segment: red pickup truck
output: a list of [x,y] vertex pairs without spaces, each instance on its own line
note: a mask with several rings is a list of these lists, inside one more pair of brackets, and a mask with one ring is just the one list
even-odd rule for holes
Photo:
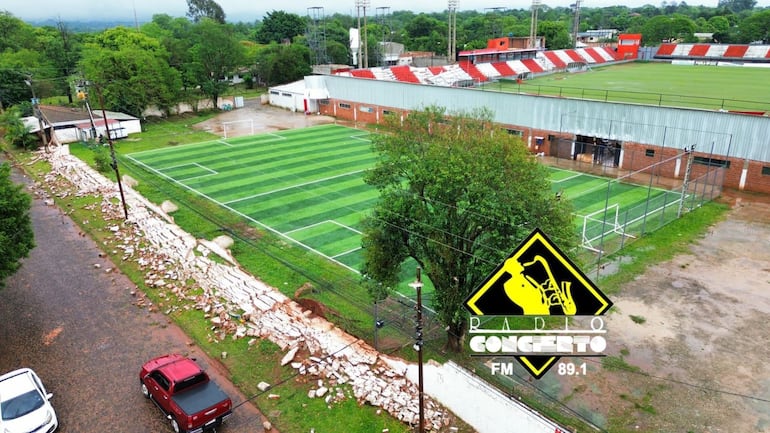
[[169,419],[175,433],[196,433],[213,430],[232,414],[232,401],[193,359],[177,354],[171,354],[154,358],[143,365],[140,374],[141,391],[145,397],[151,399]]

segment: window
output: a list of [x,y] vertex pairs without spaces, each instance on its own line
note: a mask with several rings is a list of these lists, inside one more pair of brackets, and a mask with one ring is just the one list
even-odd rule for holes
[[157,372],[153,372],[150,376],[155,382],[165,390],[168,391],[169,389],[169,382],[161,373],[156,371]]
[[271,89],[270,94],[278,96],[280,96],[280,92],[273,90],[272,91]]
[[347,103],[339,103],[339,107],[345,109],[350,109],[351,107],[351,105]]
[[359,109],[362,112],[368,113],[372,113],[374,111],[373,108],[364,106],[360,106]]
[[389,115],[394,114],[394,112],[390,110],[383,110],[383,114],[385,115]]
[[770,166],[763,166],[761,170],[761,174],[764,176],[770,176]]
[[522,132],[523,131],[514,129],[508,128],[506,130],[508,134],[521,137],[522,136]]
[[648,157],[654,157],[655,153],[655,150],[653,149],[645,149],[645,156]]
[[712,158],[703,157],[699,157],[695,156],[693,162],[696,164],[717,167],[730,168],[730,161],[716,159]]
[[287,97],[291,97],[292,95],[293,94],[289,93],[284,92],[283,94],[282,92],[282,96]]
[[319,104],[324,106],[328,106],[330,103],[331,102],[327,99],[321,99],[323,100],[319,100]]

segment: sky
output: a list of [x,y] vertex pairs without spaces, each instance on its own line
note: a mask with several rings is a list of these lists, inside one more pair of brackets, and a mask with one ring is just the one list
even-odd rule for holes
[[[41,20],[52,19],[94,21],[133,21],[136,13],[136,19],[141,23],[150,21],[153,14],[164,13],[173,16],[184,16],[187,10],[186,0],[7,0],[0,0],[0,10],[6,10],[18,18],[25,20]],[[263,18],[268,11],[282,10],[304,16],[309,14],[308,8],[323,7],[322,13],[327,16],[337,13],[355,15],[356,0],[289,0],[279,6],[267,6],[273,2],[262,0],[215,0],[223,8],[228,22],[251,22]],[[416,12],[439,12],[447,9],[448,0],[360,0],[369,3],[366,14],[376,15],[379,8],[390,8],[390,12],[401,10],[410,10]],[[504,1],[500,0],[458,0],[458,11],[473,10],[482,11],[497,8],[527,9],[532,4],[531,0]],[[662,0],[581,0],[582,7],[602,7],[620,4],[633,7],[649,4],[661,5]],[[567,7],[576,0],[542,0],[542,3],[550,7]],[[718,0],[690,0],[686,4],[716,7]],[[758,6],[770,6],[770,0],[758,0]],[[320,9],[314,9],[313,13],[319,13]],[[379,9],[380,14],[387,10]]]

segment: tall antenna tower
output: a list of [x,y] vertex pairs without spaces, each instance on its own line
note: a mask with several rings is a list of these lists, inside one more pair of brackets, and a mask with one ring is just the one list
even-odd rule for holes
[[[366,28],[367,24],[366,19],[366,10],[370,4],[370,0],[355,0],[355,4],[357,13],[359,40],[359,47],[358,54],[359,58],[358,67],[368,68],[368,45]],[[363,15],[364,25],[363,31],[362,33],[361,20],[361,15]]]
[[579,21],[581,0],[576,0],[575,3],[570,5],[574,9],[573,28],[573,48],[577,48],[579,28]]
[[536,48],[537,42],[537,30],[538,10],[542,4],[542,0],[533,0],[531,8],[531,23],[529,39],[528,44],[528,48]]
[[313,65],[319,65],[329,63],[326,49],[325,18],[323,7],[310,7],[306,9],[308,15],[307,24],[306,39],[312,54]]
[[459,0],[448,0],[448,19],[449,23],[448,28],[448,61],[453,63],[456,59],[456,31],[457,9]]
[[387,66],[387,54],[389,54],[389,49],[391,49],[392,33],[392,27],[390,21],[390,7],[377,7],[376,10],[377,21],[382,31],[381,42],[378,47],[378,53],[379,66]]

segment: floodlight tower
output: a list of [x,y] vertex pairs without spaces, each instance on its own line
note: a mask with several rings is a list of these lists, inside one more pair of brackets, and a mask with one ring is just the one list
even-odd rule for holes
[[533,0],[531,8],[531,22],[530,35],[529,39],[528,48],[536,48],[537,42],[537,30],[538,10],[542,4],[542,0]]
[[453,62],[456,60],[456,32],[457,8],[460,0],[448,0],[448,19],[449,23],[448,28],[448,61]]
[[307,31],[306,35],[307,41],[313,56],[314,65],[318,65],[327,63],[325,23],[324,7],[308,7],[307,12],[308,16],[307,21]]
[[575,3],[570,5],[574,9],[573,28],[573,48],[577,48],[578,37],[579,27],[579,20],[581,0],[576,0]]
[[378,52],[378,57],[381,67],[387,66],[387,55],[391,47],[392,33],[392,27],[390,21],[390,7],[377,7],[376,10],[377,21],[382,31],[382,39],[379,45]]
[[[366,32],[366,10],[370,4],[370,0],[355,0],[355,4],[357,12],[359,39],[359,67],[368,68],[368,52]],[[362,34],[361,30],[361,16],[363,13],[364,25],[364,30]]]

